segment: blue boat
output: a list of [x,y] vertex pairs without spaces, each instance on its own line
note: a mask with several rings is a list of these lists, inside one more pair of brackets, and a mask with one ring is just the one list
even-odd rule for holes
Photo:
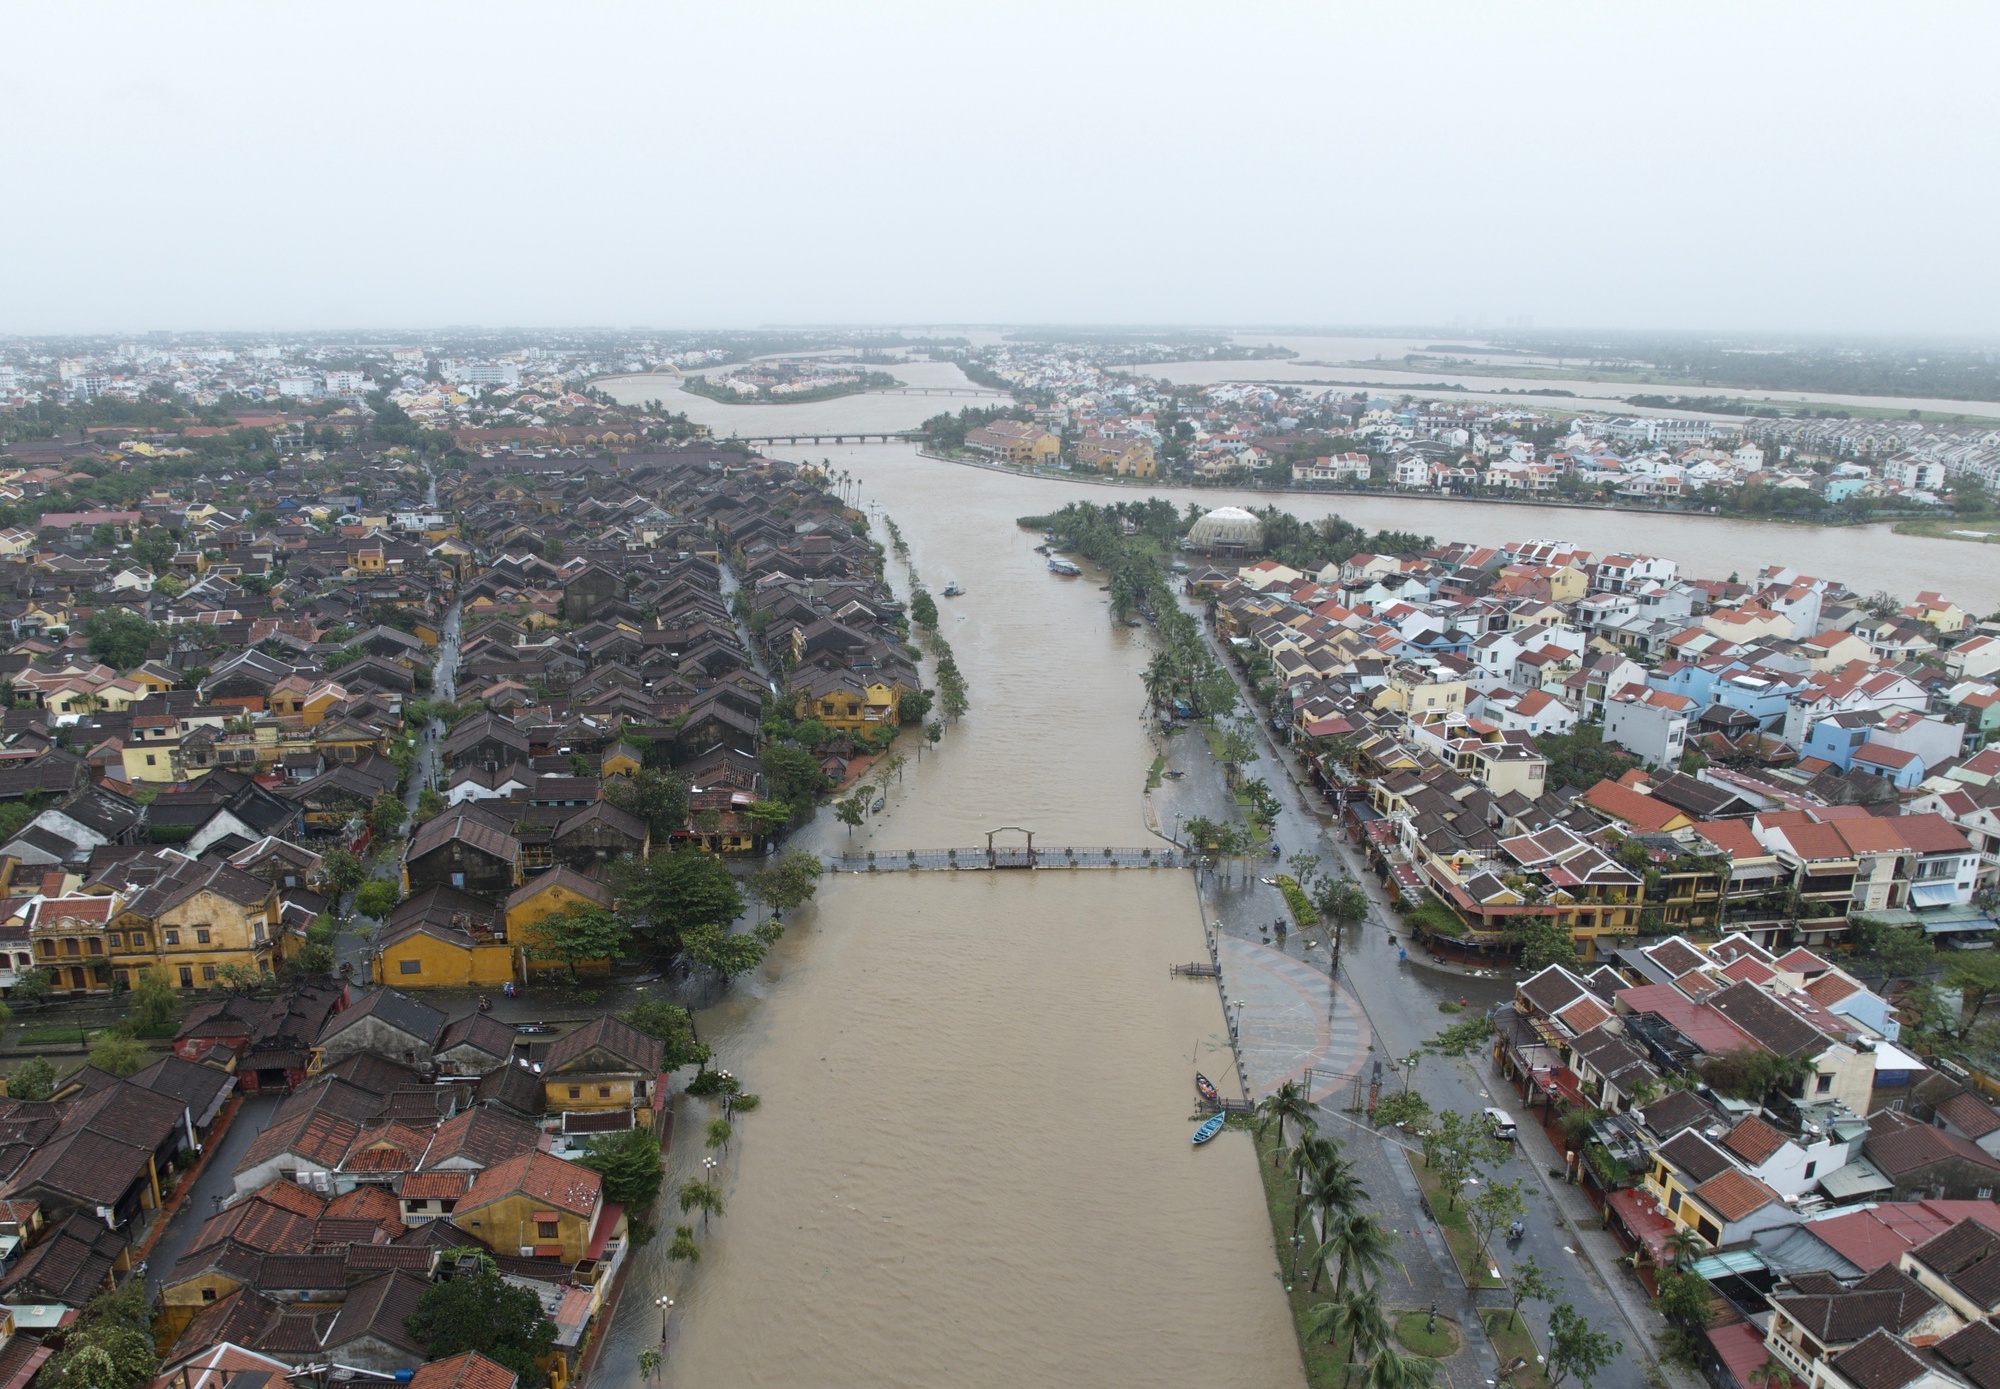
[[1226,1114],[1217,1114],[1204,1121],[1193,1133],[1191,1141],[1194,1145],[1204,1144],[1220,1132],[1226,1121]]

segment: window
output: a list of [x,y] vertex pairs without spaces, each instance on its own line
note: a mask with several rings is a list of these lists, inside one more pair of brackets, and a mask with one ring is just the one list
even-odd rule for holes
[[195,931],[196,943],[206,945],[211,942],[211,934],[209,929],[205,927],[197,927]]
[[156,765],[156,756],[153,754],[147,754],[145,758],[146,765],[150,767]]
[[136,930],[130,933],[130,945],[135,949],[144,949],[147,944],[147,932]]
[[463,888],[465,885],[465,874],[462,872],[454,872],[450,874],[450,885],[456,888]]
[[54,952],[54,947],[52,942],[46,939],[42,939],[37,942],[37,948],[44,957],[51,956]]
[[103,942],[97,937],[90,937],[87,942],[87,953],[94,956],[104,954]]
[[118,949],[122,947],[123,941],[122,934],[118,932],[111,932],[108,938],[110,948],[114,949]]
[[1668,1203],[1668,1210],[1674,1212],[1678,1212],[1680,1207],[1681,1198],[1681,1194],[1677,1189],[1670,1192]]
[[206,1303],[215,1301],[217,1295],[215,1289],[211,1288],[203,1288],[201,1291],[201,1300]]
[[217,974],[216,967],[211,964],[203,964],[201,968],[204,982],[211,982],[215,981]]
[[1988,1200],[1993,1196],[1994,1188],[1990,1187],[1982,1187],[1977,1189],[1976,1199],[1983,1200]]
[[1719,1239],[1720,1231],[1713,1223],[1705,1219],[1698,1219],[1696,1228],[1698,1233],[1713,1246]]
[[581,1095],[581,1090],[580,1086],[570,1086],[568,1089],[568,1098],[573,1099],[578,1099]]
[[70,957],[78,957],[81,953],[79,942],[71,938],[62,940],[63,955]]
[[1816,1076],[1816,1094],[1824,1095],[1830,1093],[1835,1078],[1831,1075],[1822,1073]]
[[193,984],[193,974],[190,966],[181,966],[178,971],[180,987],[191,988]]
[[128,970],[120,969],[114,972],[116,984],[121,988],[127,988],[131,986],[130,974]]
[[611,1096],[611,1087],[608,1085],[599,1085],[597,1088],[598,1097],[602,1099],[609,1099]]
[[559,1232],[557,1221],[537,1221],[537,1237],[544,1240],[552,1240],[558,1238]]
[[412,975],[421,973],[422,963],[420,959],[404,959],[399,962],[399,972],[406,975]]
[[178,930],[172,929],[164,930],[164,943],[168,946],[178,946],[180,943],[180,934]]
[[1803,1173],[1804,1179],[1810,1179],[1814,1177],[1816,1172],[1817,1161],[1806,1163]]

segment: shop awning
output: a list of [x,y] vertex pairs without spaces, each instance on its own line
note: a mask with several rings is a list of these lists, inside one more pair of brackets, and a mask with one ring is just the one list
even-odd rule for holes
[[1919,908],[1936,907],[1950,905],[1957,892],[1957,886],[1954,882],[1944,881],[1931,883],[1913,883],[1909,890],[1910,905]]
[[1746,1249],[1736,1249],[1713,1254],[1698,1261],[1693,1265],[1693,1272],[1705,1279],[1712,1280],[1725,1276],[1752,1273],[1765,1270],[1767,1266],[1761,1255],[1754,1250]]
[[1612,1192],[1608,1198],[1609,1207],[1628,1234],[1641,1245],[1655,1264],[1664,1265],[1671,1262],[1667,1242],[1674,1229],[1673,1223],[1659,1211],[1651,1194],[1642,1190],[1629,1188]]

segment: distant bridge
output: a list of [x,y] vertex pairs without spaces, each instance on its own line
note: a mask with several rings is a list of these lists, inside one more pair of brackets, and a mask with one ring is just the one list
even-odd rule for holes
[[896,387],[869,393],[885,395],[950,396],[1011,398],[1010,393],[982,387],[965,388],[947,387]]
[[844,444],[912,442],[920,440],[923,436],[917,431],[891,432],[850,432],[841,433],[803,433],[754,436],[731,435],[728,440],[753,445]]

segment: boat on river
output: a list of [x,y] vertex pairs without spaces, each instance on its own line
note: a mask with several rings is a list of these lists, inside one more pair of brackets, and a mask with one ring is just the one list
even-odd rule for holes
[[950,582],[941,591],[941,595],[948,598],[962,596],[965,590],[955,582]]
[[1191,1139],[1192,1145],[1201,1145],[1212,1139],[1224,1126],[1227,1115],[1217,1114],[1203,1122],[1194,1132]]
[[1204,1075],[1198,1072],[1195,1076],[1195,1085],[1202,1098],[1211,1102],[1217,1102],[1219,1098],[1219,1093],[1215,1085]]
[[1079,566],[1067,560],[1052,558],[1048,561],[1048,569],[1053,573],[1062,577],[1078,577],[1081,572]]

